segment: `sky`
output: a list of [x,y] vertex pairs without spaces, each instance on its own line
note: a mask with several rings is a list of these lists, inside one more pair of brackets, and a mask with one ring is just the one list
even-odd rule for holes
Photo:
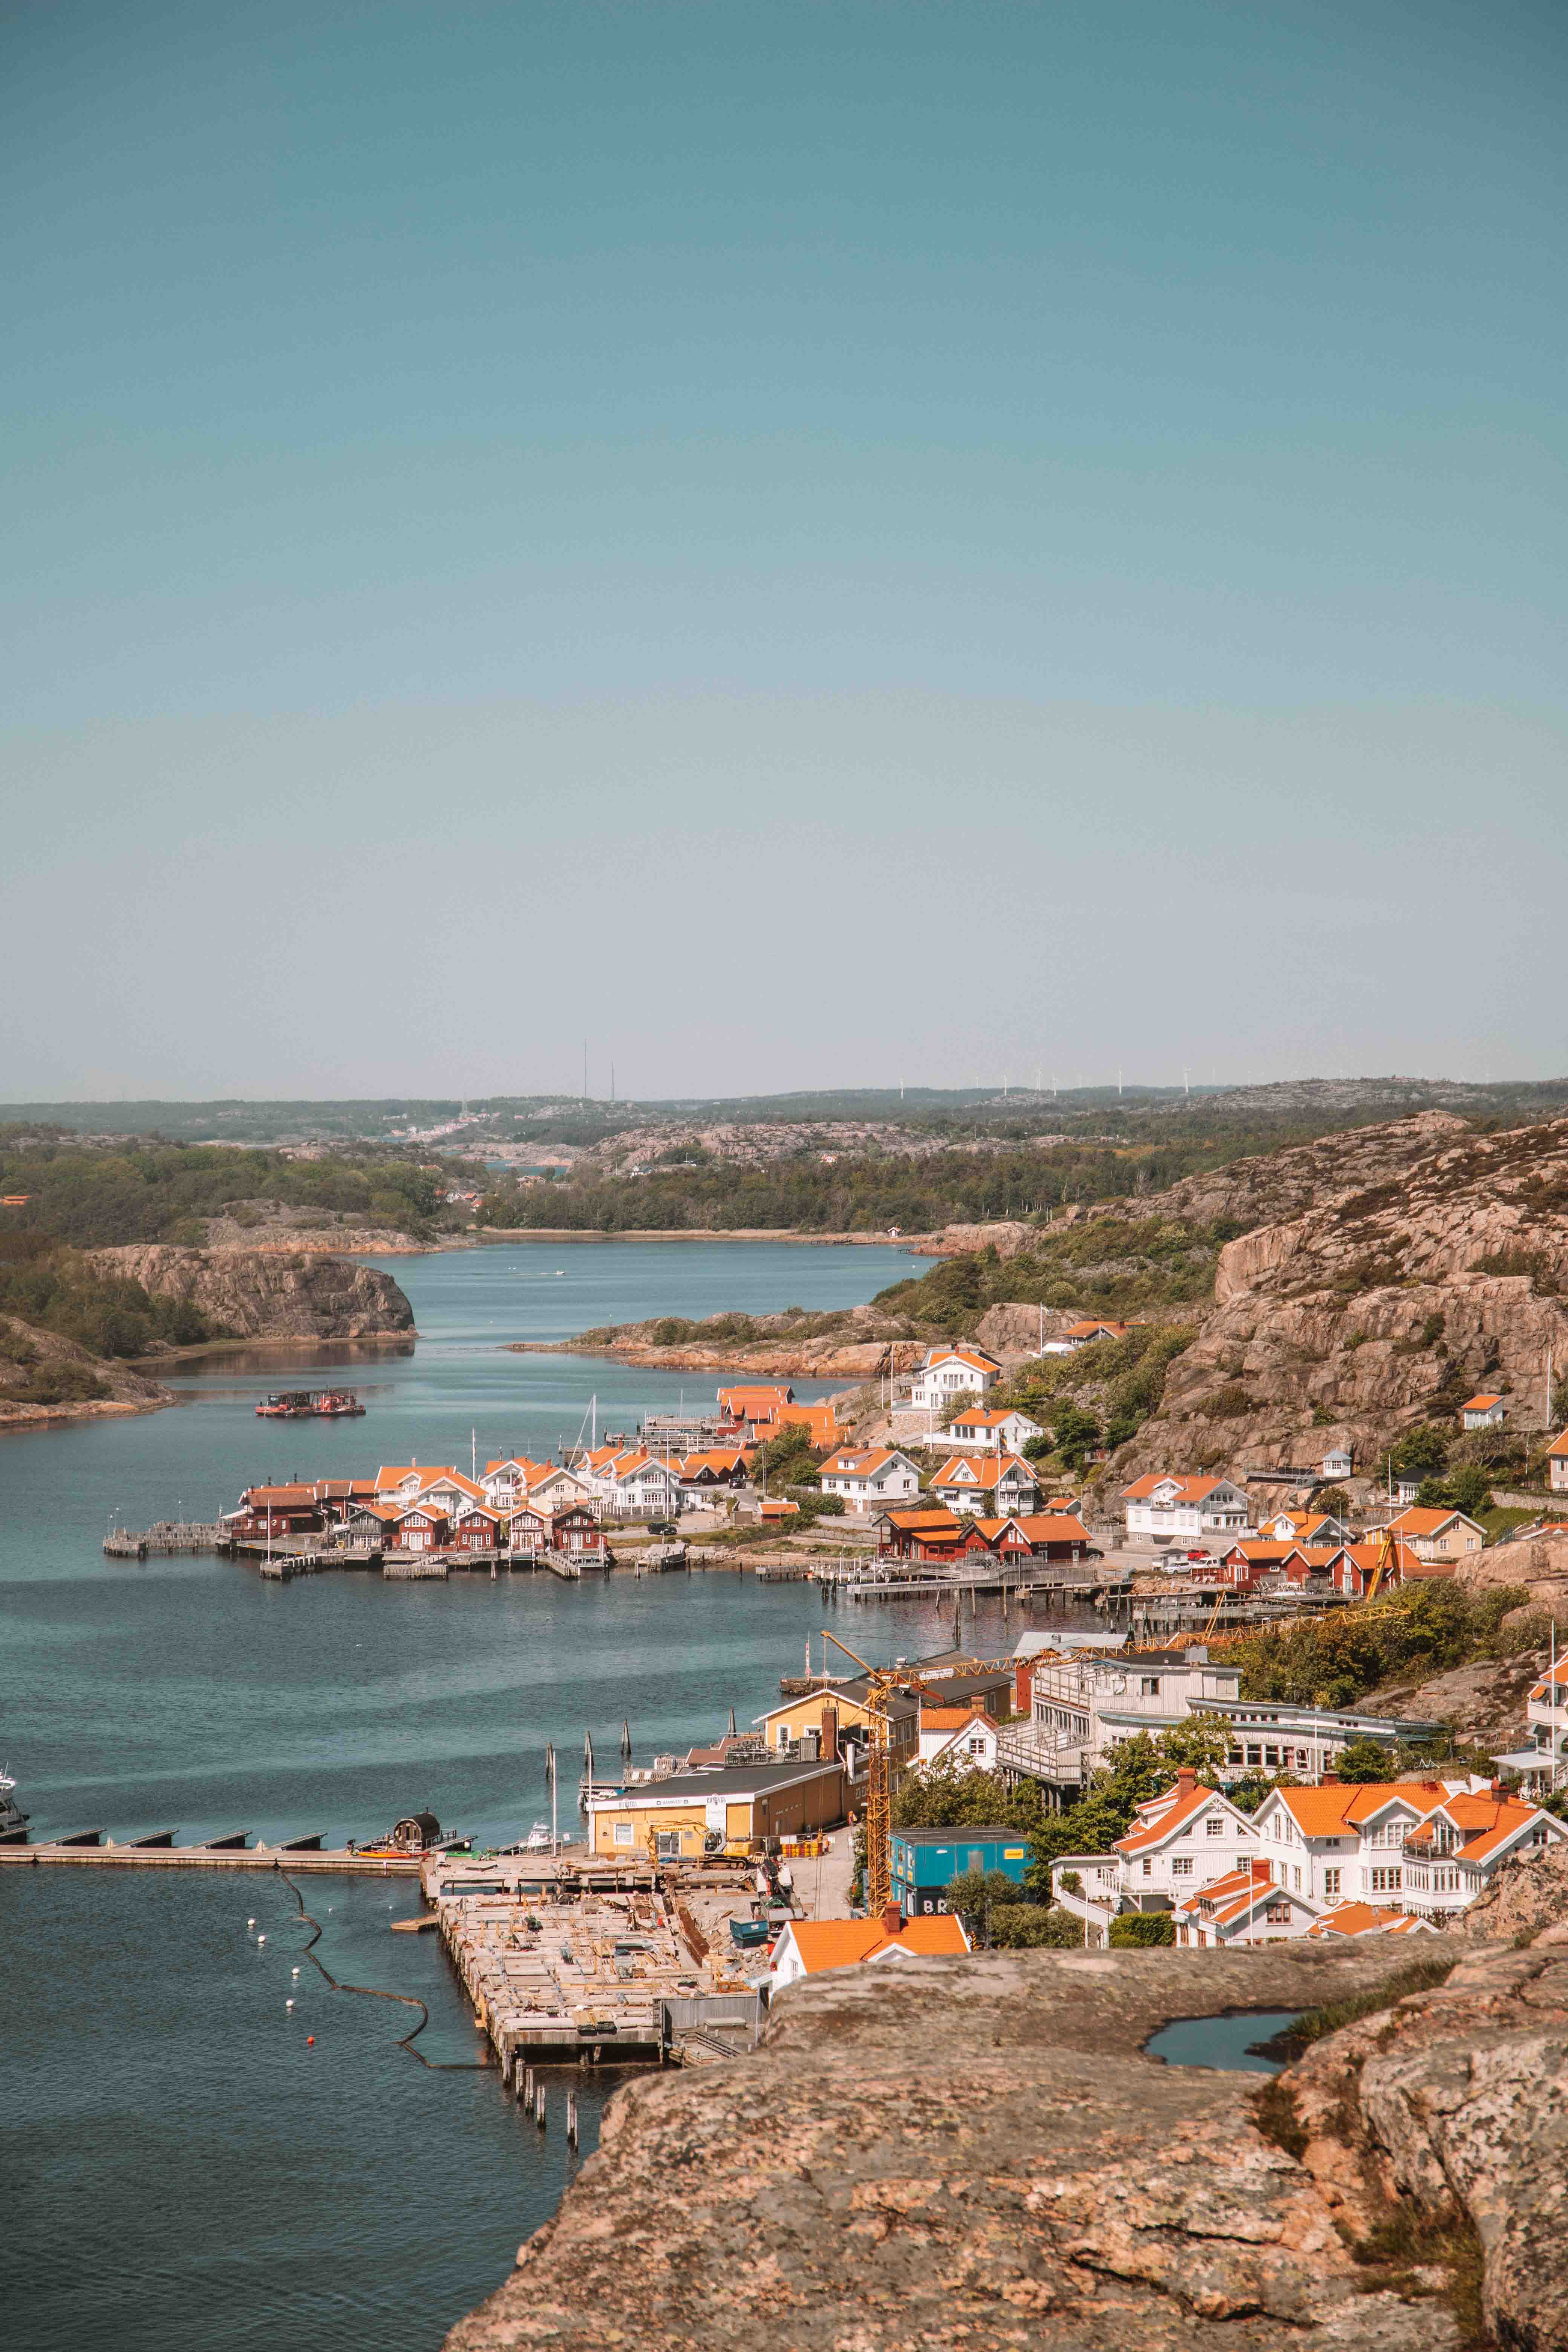
[[643,5],[58,2],[0,8],[0,1100],[542,1092],[580,1086],[632,1098],[848,1085],[1226,1081],[1366,1073],[1529,1077],[1568,1071],[1560,942],[1568,740],[1563,418],[1568,20],[1555,5],[1129,0],[1119,5]]

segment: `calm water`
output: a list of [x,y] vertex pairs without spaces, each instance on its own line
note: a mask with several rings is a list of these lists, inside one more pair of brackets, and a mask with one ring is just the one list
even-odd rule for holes
[[[421,1338],[403,1357],[305,1347],[180,1368],[181,1407],[149,1417],[0,1440],[0,1743],[38,1835],[103,1826],[120,1837],[174,1827],[183,1841],[235,1830],[367,1835],[416,1805],[488,1840],[523,1832],[546,1808],[543,1746],[614,1754],[626,1718],[640,1758],[760,1714],[823,1617],[813,1587],[762,1588],[749,1573],[563,1584],[544,1576],[392,1586],[362,1572],[263,1586],[252,1568],[216,1559],[107,1562],[99,1549],[108,1520],[209,1514],[260,1475],[367,1473],[382,1461],[468,1459],[572,1440],[595,1391],[601,1431],[713,1389],[711,1377],[648,1374],[581,1359],[506,1354],[500,1343],[658,1313],[850,1305],[911,1270],[902,1252],[750,1244],[549,1244],[388,1262],[414,1302]],[[566,2176],[563,2135],[525,2126],[491,2073],[427,2073],[395,2046],[411,2012],[327,1990],[300,1954],[289,1889],[271,1877],[75,1872],[0,1870],[4,2095],[0,2100],[0,2290],[7,2344],[37,2352],[109,2342],[134,2352],[204,2352],[298,2335],[327,2347],[425,2347],[505,2274],[519,2242],[553,2210]],[[418,2047],[442,2061],[469,2060],[479,2039],[436,1938],[391,1935],[389,1920],[419,1906],[409,1882],[301,1881],[333,1976],[425,1997],[433,2019]],[[927,1606],[842,1606],[844,1636],[877,1658],[936,1647],[945,1636]],[[253,1416],[259,1391],[353,1377],[369,1413],[354,1423],[268,1424]],[[584,2153],[596,2139],[598,2094],[584,2101]],[[1002,1637],[982,1603],[977,1639]]]
[[1148,2053],[1173,2065],[1275,2074],[1282,2071],[1281,2063],[1252,2053],[1250,2045],[1268,2041],[1294,2022],[1299,2012],[1255,2012],[1176,2021],[1152,2037],[1145,2046]]

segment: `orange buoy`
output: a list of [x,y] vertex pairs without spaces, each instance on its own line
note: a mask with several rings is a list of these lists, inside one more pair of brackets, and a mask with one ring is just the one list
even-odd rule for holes
[[307,2046],[313,2046],[314,2038],[312,2034],[307,2037]]

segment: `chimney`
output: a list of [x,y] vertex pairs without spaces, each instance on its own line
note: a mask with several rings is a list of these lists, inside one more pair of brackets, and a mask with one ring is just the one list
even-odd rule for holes
[[837,1706],[825,1705],[821,1717],[820,1752],[822,1760],[836,1763],[839,1759]]
[[1331,1769],[1327,1769],[1321,1774],[1320,1786],[1339,1786],[1338,1772]]
[[1190,1766],[1178,1767],[1177,1777],[1177,1785],[1184,1790],[1191,1788],[1195,1783],[1195,1770]]
[[900,1906],[890,1899],[882,1912],[882,1923],[885,1932],[890,1937],[900,1934],[904,1924]]

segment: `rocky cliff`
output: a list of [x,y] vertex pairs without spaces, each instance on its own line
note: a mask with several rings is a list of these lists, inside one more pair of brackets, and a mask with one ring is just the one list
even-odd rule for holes
[[1542,1425],[1545,1351],[1568,1363],[1568,1119],[1480,1137],[1447,1114],[1432,1113],[1187,1181],[1158,1199],[1185,1214],[1246,1217],[1266,1204],[1288,1212],[1231,1241],[1220,1253],[1213,1306],[1194,1345],[1171,1366],[1159,1413],[1113,1460],[1116,1481],[1178,1460],[1184,1468],[1268,1468],[1305,1465],[1343,1442],[1370,1470],[1404,1429],[1431,1414],[1445,1415],[1482,1384],[1513,1396],[1512,1425]]
[[1474,2344],[1477,2299],[1500,2341],[1542,2352],[1568,2347],[1568,2255],[1562,2152],[1568,2084],[1568,1932],[1555,1927],[1531,1947],[1421,1938],[1428,1978],[1457,1960],[1446,1985],[1411,1993],[1323,2042],[1260,2097],[1258,2076],[1163,2067],[1142,2045],[1163,2021],[1236,2007],[1296,2011],[1376,1987],[1413,1956],[1410,1943],[1249,1951],[994,1955],[840,1972],[793,1988],[779,2000],[761,2053],[720,2069],[642,2079],[616,2095],[602,2139],[553,2220],[521,2250],[514,2276],[447,2338],[447,2352],[591,2351],[605,2345],[827,2352],[1458,2352]]
[[187,1249],[160,1244],[135,1244],[93,1251],[89,1256],[101,1268],[137,1282],[151,1294],[190,1302],[216,1331],[229,1337],[258,1339],[369,1339],[413,1332],[413,1309],[399,1286],[385,1273],[342,1259],[300,1252]]
[[7,1315],[0,1315],[0,1429],[153,1410],[175,1402],[171,1391],[123,1362],[94,1355],[73,1340]]

